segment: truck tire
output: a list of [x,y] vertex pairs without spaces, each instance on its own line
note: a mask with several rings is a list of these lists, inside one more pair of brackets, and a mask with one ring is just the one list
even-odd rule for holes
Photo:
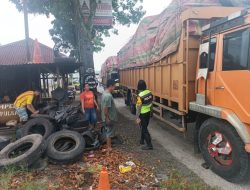
[[125,105],[130,106],[131,93],[128,91],[124,96]]
[[38,160],[45,150],[46,146],[42,136],[38,134],[33,134],[24,137],[8,145],[3,149],[1,150],[0,155],[0,168],[2,169],[6,167],[13,166],[20,168],[32,166],[31,165]]
[[214,172],[228,181],[236,183],[243,181],[249,178],[250,170],[250,158],[249,154],[245,151],[244,144],[239,136],[236,131],[228,122],[213,118],[212,118],[205,121],[202,125],[199,132],[199,146],[204,159],[211,169]]
[[126,106],[129,106],[129,104],[126,98],[124,98],[124,102]]
[[46,153],[48,157],[50,162],[54,164],[68,164],[73,163],[81,159],[83,155],[85,148],[85,141],[83,137],[78,133],[73,131],[66,130],[62,130],[53,134],[48,138],[47,143],[47,148]]
[[134,115],[136,115],[136,106],[133,101],[132,99],[132,95],[130,98],[130,112]]
[[136,115],[136,105],[131,103],[130,106],[130,110],[133,115]]
[[35,118],[28,121],[28,122],[24,124],[22,131],[22,135],[24,136],[32,134],[38,134],[42,135],[44,139],[46,139],[54,132],[55,128],[53,124],[47,119],[43,118]]

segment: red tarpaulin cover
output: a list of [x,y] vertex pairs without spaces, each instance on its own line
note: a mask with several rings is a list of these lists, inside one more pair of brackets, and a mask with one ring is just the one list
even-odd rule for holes
[[[118,60],[119,68],[124,68],[147,65],[156,62],[174,52],[177,50],[179,43],[180,37],[182,30],[182,25],[180,16],[182,12],[186,10],[189,6],[243,6],[250,5],[250,0],[245,0],[241,1],[235,0],[173,0],[172,2],[161,14],[144,18],[141,22],[136,32],[126,45],[119,51],[118,56]],[[190,23],[189,32],[200,34],[201,30],[200,29],[201,27],[198,21],[194,21]]]
[[102,64],[101,71],[101,77],[105,76],[107,72],[112,71],[110,70],[117,69],[118,67],[118,63],[117,56],[112,56],[108,57],[106,61]]

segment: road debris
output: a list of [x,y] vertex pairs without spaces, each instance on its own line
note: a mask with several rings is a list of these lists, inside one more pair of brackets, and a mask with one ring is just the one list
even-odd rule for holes
[[130,161],[129,161],[125,163],[127,166],[131,166],[132,168],[136,167],[136,164],[134,162]]
[[[28,172],[24,171],[19,171],[12,177],[10,181],[10,185],[12,189],[23,190],[19,187],[21,187],[22,182],[30,180],[34,181],[34,182],[43,180],[46,187],[50,190],[67,190],[72,189],[76,190],[97,189],[99,184],[100,178],[99,174],[102,170],[104,166],[107,167],[109,178],[110,186],[114,189],[136,189],[136,183],[138,187],[152,187],[155,182],[154,180],[156,177],[153,173],[153,171],[142,163],[134,159],[134,163],[137,167],[133,168],[133,171],[128,173],[122,173],[117,169],[121,163],[126,163],[132,155],[130,154],[125,157],[123,152],[115,149],[111,152],[109,157],[106,157],[106,152],[105,154],[100,150],[94,151],[95,157],[93,158],[88,158],[88,153],[85,154],[81,162],[76,163],[72,165],[63,165],[59,166],[53,165],[48,165],[48,167],[41,171],[32,171]],[[129,166],[131,169],[133,167]],[[84,163],[82,162],[84,159]]]
[[121,174],[127,173],[132,171],[132,167],[131,166],[127,166],[119,165],[119,169],[120,173],[123,173]]

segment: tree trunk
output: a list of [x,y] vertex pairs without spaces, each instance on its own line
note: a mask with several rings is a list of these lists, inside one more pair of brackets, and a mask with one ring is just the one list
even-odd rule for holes
[[86,83],[89,84],[92,89],[96,89],[96,85],[97,85],[95,78],[94,62],[93,55],[93,51],[94,49],[92,41],[93,20],[93,19],[95,15],[97,5],[96,1],[91,0],[90,3],[90,16],[89,14],[87,23],[84,23],[84,16],[81,9],[80,2],[81,1],[77,0],[75,2],[76,17],[77,23],[77,29],[79,33],[78,37],[79,37],[78,41],[79,45],[79,60],[82,65],[80,69],[80,74],[81,90],[83,90],[83,88]]
[[96,89],[95,71],[94,68],[93,50],[93,46],[92,42],[84,32],[80,32],[82,33],[81,38],[81,44],[80,57],[82,65],[81,69],[80,70],[81,80],[81,84],[82,84],[84,88],[85,83],[89,84],[92,89]]

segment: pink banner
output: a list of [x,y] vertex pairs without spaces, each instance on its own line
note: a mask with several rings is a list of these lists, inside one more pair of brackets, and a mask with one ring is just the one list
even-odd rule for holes
[[[96,15],[95,13],[94,21],[94,25],[97,26],[112,26],[113,22],[112,7],[112,0],[96,0],[97,4]],[[90,11],[90,0],[80,0],[81,7],[82,11],[85,16],[84,20],[85,24],[87,22]]]

